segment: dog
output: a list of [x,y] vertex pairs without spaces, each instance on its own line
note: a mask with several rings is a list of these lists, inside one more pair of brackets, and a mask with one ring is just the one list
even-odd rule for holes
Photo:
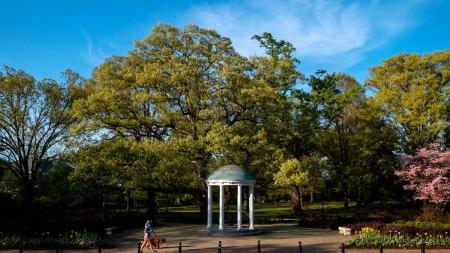
[[[153,247],[154,248],[160,249],[160,245],[166,242],[166,240],[165,238],[161,238],[159,234],[157,233],[156,232],[155,237],[151,238],[149,241]],[[144,244],[145,244],[144,247],[147,247],[145,248],[150,249],[150,245],[147,240],[147,242],[143,241],[141,241],[141,245]]]

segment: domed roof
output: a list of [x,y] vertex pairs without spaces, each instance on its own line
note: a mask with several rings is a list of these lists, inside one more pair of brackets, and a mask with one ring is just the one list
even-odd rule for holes
[[213,172],[208,178],[208,180],[225,180],[240,181],[255,180],[255,177],[249,173],[246,169],[240,166],[236,165],[226,165],[220,167]]

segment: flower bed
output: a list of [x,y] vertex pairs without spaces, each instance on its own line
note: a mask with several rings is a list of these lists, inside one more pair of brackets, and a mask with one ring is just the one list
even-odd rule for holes
[[34,234],[29,236],[25,236],[13,234],[8,234],[0,233],[0,249],[18,249],[21,245],[25,248],[31,249],[56,248],[94,248],[101,239],[101,238],[98,234],[86,231],[79,232],[71,231],[72,232],[57,234],[59,235],[53,235],[49,233]]
[[[385,225],[380,228],[364,227],[359,231],[355,231],[355,235],[347,244],[348,246],[359,247],[378,247],[383,246],[389,248],[417,248],[422,245],[433,248],[450,248],[450,232],[443,229],[418,228],[405,226],[401,227],[402,226]],[[426,230],[430,232],[422,232]]]
[[412,222],[404,223],[402,222],[390,224],[386,224],[376,221],[374,222],[368,222],[356,223],[347,225],[347,227],[351,228],[353,233],[357,233],[362,231],[362,228],[371,228],[376,230],[383,234],[399,233],[403,234],[412,235],[422,234],[433,235],[439,235],[450,234],[450,228],[447,224],[435,223],[427,223],[421,222],[416,224]]

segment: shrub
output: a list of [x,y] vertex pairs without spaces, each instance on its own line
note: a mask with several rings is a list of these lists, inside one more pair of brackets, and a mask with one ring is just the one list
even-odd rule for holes
[[421,212],[416,218],[416,220],[428,222],[450,222],[450,218],[443,208],[436,206],[430,205],[426,205],[422,207]]
[[433,228],[450,229],[450,224],[443,223],[437,222],[418,221],[408,221],[400,220],[395,222],[394,221],[393,225],[401,226],[405,226],[423,228]]
[[56,235],[48,233],[35,234],[28,236],[19,235],[15,234],[8,234],[0,233],[0,249],[18,249],[22,244],[24,248],[32,249],[55,248],[94,248],[101,239],[102,238],[98,234],[86,231],[76,232],[75,230],[70,232]]
[[379,221],[371,221],[369,222],[362,222],[354,223],[346,225],[346,227],[349,227],[353,233],[362,231],[362,228],[367,227],[368,227],[372,228],[376,230],[380,230],[386,225]]

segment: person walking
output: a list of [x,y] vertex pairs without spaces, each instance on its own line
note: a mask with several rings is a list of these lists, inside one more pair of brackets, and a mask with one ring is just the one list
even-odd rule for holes
[[155,251],[151,242],[152,237],[152,233],[154,236],[155,234],[152,227],[152,220],[150,219],[148,219],[145,225],[144,230],[144,241],[141,246],[140,251],[141,252],[146,244],[148,244],[152,251],[154,253]]

